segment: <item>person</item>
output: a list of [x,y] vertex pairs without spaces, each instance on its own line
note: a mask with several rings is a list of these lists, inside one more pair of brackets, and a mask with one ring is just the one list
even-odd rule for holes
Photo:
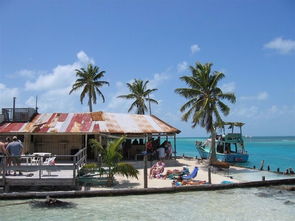
[[154,157],[154,150],[155,152],[153,145],[153,140],[154,142],[153,138],[149,138],[147,143],[146,144],[146,151],[148,155],[149,160],[152,161]]
[[0,142],[0,169],[2,169],[3,158],[4,158],[6,154],[5,143],[4,142]]
[[167,144],[166,153],[166,157],[168,160],[172,158],[172,146],[170,141],[168,141]]
[[138,145],[139,143],[137,139],[134,139],[133,143],[131,144],[134,145]]
[[158,156],[159,160],[163,160],[165,157],[165,150],[164,145],[160,145],[157,150],[158,154]]
[[[23,145],[21,144],[16,136],[14,136],[12,140],[12,142],[7,145],[6,150],[9,155],[10,156],[14,166],[20,166],[20,155],[22,154],[23,150]],[[19,171],[19,175],[22,175],[21,171]],[[14,171],[14,175],[16,175],[16,171]]]
[[153,147],[155,150],[159,148],[160,144],[160,136],[155,140],[153,142]]
[[160,178],[162,173],[164,172],[165,163],[161,160],[160,160],[151,167],[149,177],[152,178],[152,177],[155,178]]

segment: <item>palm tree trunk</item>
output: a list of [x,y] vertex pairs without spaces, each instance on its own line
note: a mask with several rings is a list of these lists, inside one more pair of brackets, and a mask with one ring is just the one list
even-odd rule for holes
[[216,155],[215,141],[216,139],[216,133],[213,127],[211,130],[211,147],[210,154],[210,158],[209,160],[210,164],[215,161],[217,160]]
[[89,94],[89,109],[91,113],[92,111],[92,98],[90,92]]

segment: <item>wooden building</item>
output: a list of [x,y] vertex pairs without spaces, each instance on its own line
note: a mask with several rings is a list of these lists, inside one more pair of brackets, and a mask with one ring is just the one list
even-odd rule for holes
[[[57,155],[67,155],[74,154],[80,149],[86,146],[90,138],[94,138],[98,140],[105,146],[108,139],[124,135],[128,137],[127,143],[131,142],[128,152],[129,158],[133,158],[138,152],[143,150],[147,137],[154,136],[174,137],[174,151],[176,154],[176,144],[175,140],[176,135],[181,131],[171,126],[153,115],[144,115],[102,112],[94,112],[92,113],[53,113],[35,114],[31,120],[25,122],[17,121],[3,121],[0,125],[0,140],[4,140],[8,136],[12,137],[16,135],[22,141],[25,148],[25,153],[42,152],[48,152]],[[89,158],[93,157],[93,153],[89,150],[87,150]],[[138,144],[132,144],[134,139],[138,139]]]

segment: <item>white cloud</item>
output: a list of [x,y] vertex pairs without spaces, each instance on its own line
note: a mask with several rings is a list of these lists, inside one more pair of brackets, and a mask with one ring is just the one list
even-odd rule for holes
[[262,92],[257,95],[257,100],[266,100],[268,97],[268,93],[266,92]]
[[154,88],[158,88],[160,84],[164,82],[169,79],[169,75],[167,73],[169,70],[166,71],[161,73],[158,73],[154,74],[153,78],[151,80],[150,79],[148,84],[147,87],[152,89]]
[[253,106],[247,107],[242,106],[238,107],[234,107],[231,112],[231,115],[241,117],[245,117],[250,118],[257,117],[257,116],[259,112],[259,108],[257,106]]
[[231,112],[231,116],[236,116],[240,118],[238,119],[245,117],[245,118],[258,119],[273,119],[277,118],[279,119],[283,117],[289,116],[291,118],[289,119],[294,119],[295,115],[295,106],[282,105],[278,107],[277,105],[273,105],[269,107],[263,108],[257,106],[251,105],[253,106],[241,106],[233,107],[233,108]]
[[[130,93],[125,83],[118,81],[120,82],[116,82],[116,91],[110,97],[109,102],[107,106],[107,111],[118,112],[122,112],[126,113],[130,107],[133,101],[120,98],[118,98],[118,96],[128,94]],[[152,79],[151,80],[147,79],[144,80],[149,80],[149,82],[147,86],[152,89],[154,88],[158,88],[161,83],[166,81],[169,77],[169,75],[165,72],[161,72],[163,73],[158,73],[154,74]],[[131,79],[127,82],[132,83],[135,79]],[[151,98],[155,98],[155,94],[151,94]],[[161,103],[161,100],[158,100],[159,103]]]
[[[53,69],[51,73],[39,75],[35,81],[27,81],[25,85],[25,89],[28,90],[39,90],[41,91],[67,87],[70,85],[72,85],[75,80],[75,69],[79,69],[80,68],[84,65],[89,63],[90,61],[93,62],[93,59],[89,58],[86,54],[85,52],[81,51],[77,54],[78,61],[73,63],[74,64],[63,65],[59,65]],[[30,71],[26,70],[25,73],[30,73]]]
[[[55,67],[52,71],[46,74],[39,72],[35,71],[34,73],[27,70],[22,73],[27,74],[35,74],[39,73],[35,81],[27,81],[25,85],[25,90],[30,91],[35,91],[36,95],[38,95],[38,107],[40,107],[39,112],[77,112],[77,107],[80,103],[78,91],[70,95],[69,95],[72,85],[76,80],[76,76],[75,69],[78,69],[90,63],[94,63],[94,60],[88,57],[86,53],[82,51],[77,53],[77,60],[73,64],[59,65]],[[31,106],[35,106],[35,97],[29,97],[25,104]],[[87,101],[87,97],[82,106],[83,111],[88,111]]]
[[[79,105],[79,96],[77,95],[69,95],[70,86],[66,88],[61,88],[53,90],[50,90],[38,95],[38,102],[39,112],[42,113],[63,112],[77,112],[77,105]],[[29,97],[25,103],[26,105],[31,107],[35,107],[35,97],[31,96],[32,97]],[[89,111],[88,110],[87,102],[83,102],[85,109],[85,111]]]
[[78,60],[85,64],[93,64],[95,63],[93,59],[89,57],[88,56],[84,51],[79,51],[81,52],[78,52],[77,56]]
[[229,82],[231,83],[226,83],[221,86],[222,91],[225,93],[231,93],[235,91],[236,87],[236,86],[235,82]]
[[19,90],[16,88],[7,88],[5,84],[0,83],[0,89],[1,93],[0,94],[0,107],[12,107],[13,97],[18,97],[19,95]]
[[178,73],[182,73],[188,71],[188,63],[185,61],[182,62],[177,65],[177,71]]
[[[118,98],[118,96],[127,94],[129,93],[126,83],[120,82],[116,82],[116,91],[111,97],[109,102],[107,106],[107,110],[115,112],[124,112],[126,113],[129,108],[131,104],[131,100],[121,99],[123,98]],[[131,83],[130,81],[129,83]]]
[[278,116],[287,115],[292,114],[290,115],[295,115],[295,106],[293,106],[283,105],[279,107],[277,105],[273,105],[265,111],[265,114],[268,116]]
[[287,54],[293,51],[295,51],[295,42],[294,40],[284,39],[281,37],[279,37],[269,42],[264,45],[264,48],[271,49],[275,50],[282,54]]
[[34,77],[35,76],[35,72],[31,70],[24,69],[19,71],[18,70],[17,74],[23,77],[30,78]]
[[262,100],[266,100],[268,97],[269,96],[267,92],[262,92],[254,96],[243,96],[239,98],[242,100],[260,100],[260,101]]
[[199,45],[195,44],[194,44],[190,47],[191,51],[192,55],[193,54],[200,51],[200,49]]

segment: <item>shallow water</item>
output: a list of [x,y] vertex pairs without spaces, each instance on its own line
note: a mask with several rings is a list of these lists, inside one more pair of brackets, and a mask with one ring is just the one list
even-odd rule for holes
[[276,220],[295,220],[295,193],[291,191],[284,191],[274,188],[253,188],[251,189],[238,189],[217,191],[199,192],[194,192],[171,194],[148,195],[115,197],[103,197],[72,199],[63,199],[76,204],[76,208],[71,208],[65,209],[57,208],[41,209],[33,208],[28,204],[9,206],[4,206],[10,203],[25,202],[30,201],[0,201],[0,208],[1,213],[0,220],[2,221],[28,220],[32,221],[37,220],[103,220],[169,220],[237,220],[241,221],[258,220],[265,220],[269,221]]

